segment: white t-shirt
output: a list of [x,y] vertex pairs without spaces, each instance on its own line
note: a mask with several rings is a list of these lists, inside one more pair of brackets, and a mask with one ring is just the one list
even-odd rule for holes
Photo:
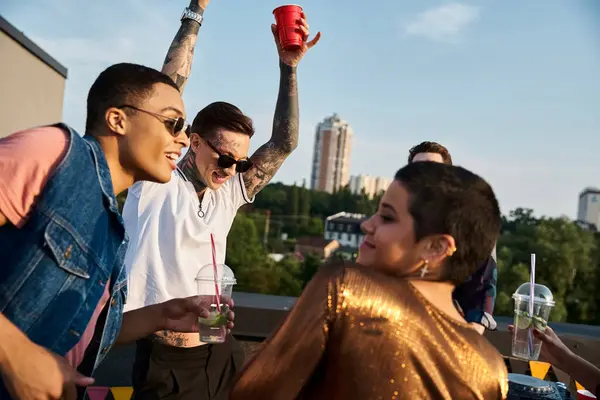
[[227,236],[239,207],[254,200],[248,197],[241,174],[236,174],[215,191],[207,189],[202,200],[203,217],[198,216],[199,200],[192,183],[188,181],[180,170],[175,170],[169,183],[139,182],[130,187],[123,211],[123,218],[130,241],[125,260],[128,278],[128,295],[124,310],[129,311],[177,298],[197,295],[195,276],[203,265],[212,264],[212,251],[210,233],[214,234],[217,263],[224,263],[225,259]]

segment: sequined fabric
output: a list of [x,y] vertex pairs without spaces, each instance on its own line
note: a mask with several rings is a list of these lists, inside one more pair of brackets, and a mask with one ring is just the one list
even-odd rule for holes
[[458,323],[430,305],[408,281],[390,277],[364,268],[353,267],[325,267],[312,280],[283,324],[242,371],[230,395],[232,400],[341,399],[505,399],[508,391],[507,372],[502,357],[490,343],[465,323]]

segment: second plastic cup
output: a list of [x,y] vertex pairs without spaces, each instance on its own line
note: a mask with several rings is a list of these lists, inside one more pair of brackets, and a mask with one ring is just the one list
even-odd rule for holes
[[[535,284],[534,289],[534,302],[533,313],[531,316],[529,311],[530,287],[530,282],[522,284],[512,296],[515,301],[514,316],[514,327],[512,339],[512,356],[527,360],[538,360],[542,344],[540,340],[534,337],[531,331],[535,328],[540,331],[545,331],[551,310],[555,304],[551,291],[545,285]],[[529,340],[531,340],[532,347],[530,348]]]
[[272,14],[274,14],[277,26],[279,39],[282,47],[286,50],[292,50],[300,48],[303,44],[304,39],[303,35],[299,29],[299,25],[298,21],[302,18],[302,14],[303,10],[301,6],[297,5],[285,5],[275,8]]
[[[223,298],[231,298],[234,284],[236,284],[236,280],[232,271],[229,267],[223,264],[217,264],[217,272],[218,278],[217,283],[221,298],[217,299],[214,276],[214,264],[208,264],[200,269],[195,279],[197,287],[197,294],[206,297],[210,300],[209,310],[210,314],[208,318],[199,318],[200,328],[200,341],[205,343],[216,344],[226,342],[227,330],[226,326],[228,322],[227,315],[229,309],[228,305],[223,303]],[[221,311],[217,309],[217,301],[218,301]]]

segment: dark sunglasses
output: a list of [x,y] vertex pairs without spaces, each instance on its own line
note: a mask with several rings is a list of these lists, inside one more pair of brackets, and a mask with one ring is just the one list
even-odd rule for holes
[[236,172],[243,173],[249,170],[253,165],[251,160],[247,159],[240,160],[236,160],[231,156],[226,154],[222,154],[214,145],[207,140],[204,140],[207,144],[219,157],[217,161],[217,165],[221,168],[227,169],[235,165],[236,167]]
[[170,132],[172,136],[177,137],[183,130],[189,137],[190,131],[190,126],[183,117],[179,117],[175,118],[169,117],[156,113],[149,111],[130,105],[123,105],[116,108],[120,109],[125,108],[130,108],[140,112],[145,113],[154,117],[161,121]]

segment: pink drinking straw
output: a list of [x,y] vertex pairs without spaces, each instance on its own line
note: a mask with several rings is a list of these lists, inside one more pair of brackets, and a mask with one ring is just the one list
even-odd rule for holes
[[220,299],[220,294],[218,286],[218,275],[216,257],[216,249],[213,232],[210,235],[211,239],[212,253],[214,278],[215,290],[217,299],[216,302],[217,311],[221,314]]

